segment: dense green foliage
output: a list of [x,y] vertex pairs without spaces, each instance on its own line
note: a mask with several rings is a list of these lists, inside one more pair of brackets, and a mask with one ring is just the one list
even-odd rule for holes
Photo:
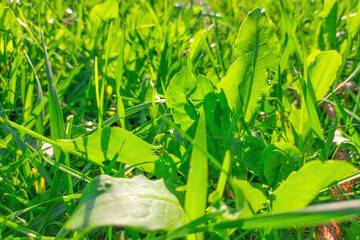
[[17,239],[138,239],[321,239],[320,225],[334,220],[342,222],[339,229],[348,240],[360,237],[359,163],[360,145],[359,125],[360,119],[359,91],[360,49],[360,2],[356,0],[340,1],[277,1],[273,0],[253,1],[147,1],[141,0],[13,1],[1,0],[0,8],[0,239]]

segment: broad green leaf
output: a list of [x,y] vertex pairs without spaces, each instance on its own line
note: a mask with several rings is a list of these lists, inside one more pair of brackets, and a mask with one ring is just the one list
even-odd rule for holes
[[302,114],[302,109],[293,109],[290,113],[287,120],[288,120],[286,131],[286,136],[289,143],[293,144],[298,145],[299,139],[298,139],[300,135],[305,139],[309,136],[309,134],[311,131],[311,125],[307,123],[309,123],[309,119],[307,114]]
[[169,108],[172,109],[173,116],[176,123],[179,124],[182,130],[187,131],[191,127],[198,117],[195,110],[192,105],[190,105],[188,101],[189,97],[194,90],[195,92],[196,86],[196,79],[193,75],[188,68],[184,68],[172,78],[166,92],[166,103]]
[[0,29],[7,31],[12,31],[14,35],[15,34],[17,33],[17,27],[18,23],[15,15],[11,9],[10,7],[6,7],[2,4],[0,2],[0,20],[1,18],[0,25]]
[[[325,143],[324,138],[322,127],[320,121],[316,108],[315,94],[310,80],[306,84],[304,79],[300,76],[299,78],[301,86],[302,92],[302,108],[301,110],[302,120],[305,119],[306,112],[309,118],[309,123],[311,125],[312,135],[315,141],[317,148],[319,152],[319,158],[324,161],[328,159],[327,151]],[[301,122],[300,132],[302,133],[303,125],[309,124],[305,122]],[[304,139],[301,135],[301,142],[300,147],[302,150]]]
[[352,37],[356,37],[360,30],[360,4],[358,4],[358,9],[356,13],[357,14],[350,14],[352,15],[348,17],[347,21],[347,25],[348,31],[351,35]]
[[88,159],[95,162],[100,163],[104,162],[106,160],[112,160],[115,156],[118,161],[134,166],[149,172],[154,172],[154,162],[158,159],[154,152],[154,147],[131,133],[122,128],[115,128],[105,127],[88,136],[69,140],[58,140],[63,149],[69,151],[77,151],[86,154]]
[[346,230],[346,238],[344,239],[349,240],[360,240],[360,224],[356,222],[352,222],[350,227],[347,229]]
[[243,180],[238,180],[236,179],[232,181],[233,185],[232,186],[239,189],[236,189],[242,191],[243,195],[244,195],[248,205],[245,205],[239,217],[243,218],[252,216],[252,215],[257,213],[267,202],[267,199],[263,192],[259,189],[255,188],[248,182]]
[[166,103],[172,111],[173,116],[176,123],[180,125],[182,130],[186,132],[194,123],[198,120],[199,116],[196,109],[202,106],[205,96],[209,93],[213,92],[213,88],[210,80],[203,76],[196,78],[187,67],[183,69],[172,78],[166,92]]
[[107,22],[111,20],[112,19],[117,19],[119,16],[119,8],[118,4],[116,0],[107,0],[103,2],[98,4],[93,7],[88,15],[87,23],[86,25],[87,31],[89,35],[85,40],[86,45],[91,48],[95,47],[95,43],[98,41],[101,36],[102,35],[98,33],[101,32],[101,28],[102,24]]
[[233,57],[238,58],[230,67],[227,73],[220,83],[219,86],[225,93],[230,109],[238,111],[240,107],[245,115],[246,122],[255,111],[257,100],[260,95],[269,95],[268,72],[277,70],[279,58],[278,54],[279,48],[275,34],[275,29],[273,25],[266,16],[264,10],[258,8],[250,12],[240,27],[237,38],[234,44]]
[[337,73],[342,61],[341,57],[337,51],[331,50],[333,51],[326,51],[313,55],[309,55],[307,61],[308,67],[309,65],[308,71],[308,75],[315,94],[316,100],[317,101],[324,97],[327,92],[332,85],[336,77]]
[[160,158],[155,163],[155,171],[154,169],[155,174],[158,179],[163,178],[165,181],[169,179],[173,182],[175,183],[178,181],[177,168],[176,164],[169,154],[164,154],[160,156]]
[[119,16],[119,8],[118,4],[116,0],[107,0],[102,3],[98,4],[94,6],[90,13],[90,18],[98,18],[105,22],[109,21],[109,20],[118,18]]
[[354,166],[348,162],[342,161],[328,161],[324,163],[318,160],[316,160],[305,164],[298,172],[291,173],[287,179],[273,192],[274,198],[272,205],[272,212],[275,213],[298,210],[307,206],[320,192],[323,189],[338,179],[355,170]]
[[261,157],[262,153],[266,146],[259,138],[249,135],[251,136],[245,136],[243,140],[241,141],[234,140],[232,144],[232,148],[235,153],[240,161],[246,166],[248,167],[257,174],[260,174],[259,164],[261,160]]
[[178,200],[166,187],[163,180],[152,181],[141,175],[136,176],[131,179],[120,178],[116,178],[106,175],[100,175],[87,185],[82,195],[79,205],[63,228],[70,230],[89,230],[100,227],[107,226],[126,226],[144,230],[156,231],[161,230],[169,231],[181,226],[183,222],[184,212]]
[[263,151],[261,160],[260,164],[260,168],[264,175],[266,179],[269,186],[273,186],[274,184],[285,180],[292,171],[296,170],[300,167],[302,155],[300,151],[296,147],[291,144],[283,142],[279,142],[273,144],[269,146]]
[[[207,140],[206,129],[205,114],[202,108],[199,109],[200,116],[195,135],[189,170],[186,187],[185,202],[185,223],[190,222],[204,215],[206,207],[207,199],[208,171],[208,161],[207,157],[205,153],[203,153],[207,151]],[[201,239],[201,235],[190,235],[187,239]]]

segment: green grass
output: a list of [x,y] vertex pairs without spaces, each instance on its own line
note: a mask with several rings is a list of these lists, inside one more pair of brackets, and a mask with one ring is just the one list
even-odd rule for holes
[[344,1],[169,1],[111,0],[79,1],[2,1],[0,8],[0,239],[129,239],[319,239],[319,226],[336,220],[344,237],[351,239],[359,238],[360,194],[360,135],[359,75],[360,65],[360,2],[356,0]]

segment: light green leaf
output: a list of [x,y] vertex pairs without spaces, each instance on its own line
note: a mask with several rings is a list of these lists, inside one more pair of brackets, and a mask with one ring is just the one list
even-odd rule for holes
[[163,180],[151,181],[141,175],[136,176],[131,179],[119,178],[114,178],[107,175],[100,175],[94,179],[84,190],[82,197],[78,206],[63,228],[70,230],[90,230],[98,227],[109,226],[125,226],[152,231],[163,230],[167,231],[172,230],[182,225],[184,214],[183,210],[178,200],[166,187]]
[[238,216],[242,218],[248,217],[252,217],[253,213],[257,213],[267,202],[267,198],[266,197],[260,189],[255,188],[248,182],[247,181],[234,179],[232,182],[234,183],[233,186],[238,188],[238,190],[242,191],[243,195],[244,195],[247,202],[247,205],[243,208],[241,214]]
[[0,29],[7,31],[12,31],[14,35],[15,34],[17,33],[17,29],[18,23],[15,15],[11,9],[10,7],[5,7],[4,5],[0,3],[0,20],[1,18],[0,25]]
[[95,18],[95,17],[99,18],[103,21],[105,22],[111,20],[111,19],[115,19],[119,17],[119,8],[118,4],[116,0],[107,0],[102,3],[95,5],[93,9],[91,10],[90,14],[90,18]]
[[314,160],[306,164],[297,172],[291,173],[287,179],[273,192],[274,198],[272,205],[272,212],[275,213],[298,210],[305,207],[319,194],[321,190],[328,186],[336,180],[355,170],[355,167],[350,163],[343,161],[328,161],[324,163],[318,160]]
[[172,112],[175,122],[181,126],[182,130],[187,131],[193,124],[198,118],[196,111],[193,109],[191,104],[189,104],[188,100],[191,93],[195,91],[196,87],[196,79],[188,68],[184,68],[172,78],[166,92],[166,103],[171,110],[172,108]]
[[221,81],[219,86],[225,93],[230,109],[237,111],[241,107],[245,116],[245,120],[248,120],[254,112],[257,104],[257,98],[261,95],[268,95],[269,91],[268,82],[268,71],[275,71],[277,67],[279,59],[278,53],[279,48],[275,34],[275,29],[273,25],[266,16],[264,10],[258,8],[250,12],[240,27],[237,38],[234,45],[233,56],[238,59],[231,65],[226,75]]
[[174,118],[175,122],[180,125],[182,130],[186,132],[194,123],[198,120],[199,116],[196,109],[197,109],[203,105],[204,99],[207,94],[214,91],[210,80],[205,77],[200,75],[199,77],[195,78],[191,71],[187,67],[183,69],[172,78],[166,92],[166,103],[171,110]]
[[324,51],[314,55],[312,54],[308,56],[307,63],[309,66],[308,71],[309,79],[313,88],[315,95],[317,101],[324,97],[327,92],[332,85],[336,77],[337,73],[342,61],[341,57],[337,51],[332,50],[330,51]]
[[[203,108],[199,108],[200,116],[197,127],[194,140],[194,144],[191,157],[189,171],[187,181],[185,199],[185,223],[188,223],[206,214],[205,213],[207,199],[208,171],[208,161],[207,157],[205,153],[207,150],[207,142],[206,127],[205,114]],[[201,235],[190,235],[187,239],[201,239]]]
[[354,39],[359,32],[360,30],[360,4],[358,4],[358,9],[356,13],[357,14],[350,14],[350,15],[347,20],[347,25],[348,31]]
[[112,160],[115,156],[118,161],[131,165],[135,165],[139,168],[149,172],[154,172],[154,162],[158,159],[154,152],[154,147],[131,133],[122,128],[115,128],[105,127],[88,136],[69,140],[57,140],[61,145],[62,149],[69,151],[72,150],[86,154],[89,159],[100,164],[106,160]]
[[116,0],[107,0],[102,3],[100,3],[96,5],[91,9],[90,14],[88,14],[87,24],[86,25],[89,36],[85,41],[89,48],[93,48],[95,43],[98,41],[101,36],[102,35],[98,33],[101,32],[101,25],[113,19],[117,19],[119,16],[119,8],[118,4]]

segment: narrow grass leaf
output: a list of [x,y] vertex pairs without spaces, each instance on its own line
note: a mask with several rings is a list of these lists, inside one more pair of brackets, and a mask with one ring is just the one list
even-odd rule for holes
[[360,201],[357,200],[350,201],[324,204],[311,206],[301,210],[292,212],[288,212],[280,214],[269,214],[259,215],[248,219],[238,220],[231,222],[225,222],[217,224],[212,228],[212,225],[209,229],[237,228],[246,229],[257,229],[272,228],[283,229],[297,227],[301,227],[312,226],[331,222],[332,221],[344,221],[355,217],[360,214]]
[[49,97],[50,119],[50,124],[52,139],[60,139],[64,137],[65,130],[64,126],[64,122],[62,112],[60,105],[60,103],[54,82],[54,79],[50,63],[48,56],[46,47],[43,35],[41,35],[42,37],[44,54],[46,71],[47,78],[48,82],[49,93]]
[[[205,115],[204,111],[201,107],[199,111],[200,116],[195,135],[194,141],[197,145],[193,148],[190,162],[190,166],[188,176],[186,187],[185,204],[184,208],[185,210],[185,223],[190,222],[204,215],[205,213],[207,199],[208,171],[208,160],[206,156],[203,151],[207,151],[207,141],[206,128]],[[200,239],[200,235],[195,236],[193,235],[188,237],[191,239]],[[203,149],[201,150],[199,148]]]
[[101,99],[100,98],[104,95],[100,93],[99,87],[100,85],[98,73],[98,61],[96,56],[95,58],[95,64],[94,68],[95,72],[95,87],[96,99],[98,110],[98,127],[100,130],[103,126],[103,120],[102,111],[103,111],[101,103],[102,103]]
[[120,125],[121,127],[125,128],[125,111],[122,98],[120,91],[122,80],[123,71],[124,65],[124,58],[125,40],[125,36],[126,30],[125,26],[123,26],[122,37],[121,36],[120,49],[120,53],[118,57],[117,62],[115,76],[116,93],[117,99],[116,98],[117,107],[117,111],[119,119]]

